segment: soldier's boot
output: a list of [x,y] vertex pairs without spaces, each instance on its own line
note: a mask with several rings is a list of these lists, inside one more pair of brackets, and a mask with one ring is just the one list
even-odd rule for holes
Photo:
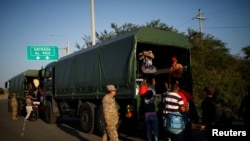
[[12,113],[12,118],[13,120],[17,120],[18,118],[17,117],[17,113]]

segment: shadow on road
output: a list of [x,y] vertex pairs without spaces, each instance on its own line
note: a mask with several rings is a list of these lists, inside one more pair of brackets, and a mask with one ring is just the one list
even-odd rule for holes
[[[93,134],[84,133],[82,130],[79,120],[80,119],[75,118],[66,117],[62,118],[58,121],[57,126],[59,128],[65,132],[69,134],[78,138],[79,140],[84,141],[89,141],[94,139],[87,139],[83,137],[90,136],[96,136],[94,137],[99,139],[97,140],[101,140],[102,136],[100,136],[95,130]],[[124,128],[123,130],[118,130],[119,136],[119,140],[122,141],[145,141],[142,139],[137,137],[138,133],[136,134],[134,134],[130,132],[126,132]]]
[[79,129],[77,129],[71,128],[67,126],[64,124],[57,124],[58,129],[59,128],[70,135],[74,136],[80,140],[81,141],[91,141],[87,139],[82,137],[79,132],[80,132]]

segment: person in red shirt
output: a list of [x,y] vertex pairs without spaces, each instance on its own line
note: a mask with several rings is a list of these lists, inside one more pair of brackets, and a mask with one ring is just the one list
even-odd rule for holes
[[181,77],[183,73],[183,68],[182,64],[178,63],[178,61],[176,57],[174,56],[171,58],[172,64],[169,70],[169,74],[167,82],[165,82],[165,86],[167,90],[171,89],[171,85],[175,84],[175,83],[179,84],[180,82]]
[[186,97],[183,91],[183,90],[180,89],[178,92],[178,93],[181,97],[184,103],[185,111],[188,111],[189,109],[189,105]]
[[175,56],[171,58],[172,64],[171,69],[170,67],[170,71],[171,77],[178,79],[176,78],[180,78],[183,73],[183,68],[182,64],[178,63],[178,61],[176,57]]
[[185,126],[184,135],[184,140],[188,141],[191,140],[195,140],[195,138],[196,137],[192,136],[192,124],[193,122],[196,123],[198,122],[198,113],[195,105],[194,100],[191,94],[185,90],[183,89],[185,88],[181,87],[178,92],[178,93],[181,97],[184,103],[185,111],[183,112],[182,113],[185,118],[185,122],[186,122]]

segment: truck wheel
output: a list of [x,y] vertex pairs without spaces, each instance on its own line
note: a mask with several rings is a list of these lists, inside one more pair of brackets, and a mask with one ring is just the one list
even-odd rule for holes
[[54,117],[52,109],[52,105],[50,101],[46,101],[45,112],[45,121],[50,124],[52,124],[56,123],[56,117]]
[[82,128],[84,132],[89,133],[93,133],[94,129],[95,118],[93,117],[95,117],[94,113],[95,109],[96,106],[94,104],[87,102],[85,104],[84,102],[81,106],[80,115],[80,123]]
[[102,136],[104,132],[105,128],[105,124],[103,112],[103,107],[104,106],[100,105],[97,110],[96,123],[96,127],[98,134]]

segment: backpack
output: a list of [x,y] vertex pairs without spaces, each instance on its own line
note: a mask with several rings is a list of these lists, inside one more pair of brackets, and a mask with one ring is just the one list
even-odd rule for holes
[[156,73],[157,70],[155,66],[154,65],[150,65],[142,64],[141,69],[143,73],[147,74],[151,74]]
[[[156,68],[153,64],[152,59],[147,56],[145,56],[141,53],[139,54],[140,58],[138,59],[143,60],[141,67],[142,72],[145,74],[151,74],[156,73],[157,69]],[[151,52],[152,54],[152,51],[148,51]]]
[[182,132],[185,128],[185,124],[183,115],[179,112],[175,112],[171,113],[167,113],[167,115],[163,117],[163,125],[165,132],[169,132],[177,135],[178,134]]

